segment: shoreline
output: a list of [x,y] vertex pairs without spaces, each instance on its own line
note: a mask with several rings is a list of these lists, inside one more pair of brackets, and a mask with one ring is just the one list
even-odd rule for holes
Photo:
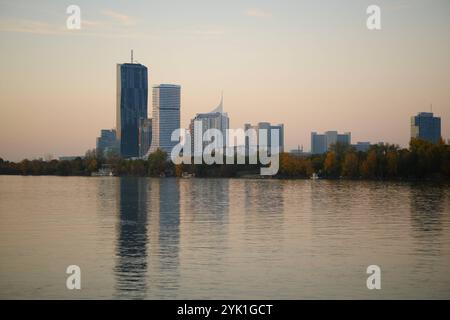
[[98,178],[123,178],[130,177],[141,178],[164,179],[181,179],[185,180],[194,179],[204,180],[211,179],[222,179],[245,180],[270,180],[293,181],[297,180],[320,181],[344,181],[363,182],[367,181],[384,182],[429,182],[450,183],[450,179],[444,177],[424,178],[383,178],[385,179],[375,178],[371,179],[367,178],[350,178],[342,177],[336,178],[326,177],[315,179],[304,177],[292,177],[270,176],[261,176],[257,175],[251,176],[252,175],[227,177],[219,176],[209,176],[187,177],[167,176],[161,177],[157,176],[139,175],[123,175],[103,176],[81,175],[66,175],[44,174],[35,175],[31,174],[23,175],[25,174],[0,174],[0,176],[10,176],[33,177],[75,177]]

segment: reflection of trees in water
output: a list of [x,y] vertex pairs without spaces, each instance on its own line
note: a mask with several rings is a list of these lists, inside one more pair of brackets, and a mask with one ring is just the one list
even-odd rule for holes
[[409,195],[408,184],[384,181],[359,181],[337,180],[335,181],[311,181],[311,203],[312,221],[319,226],[339,226],[347,229],[353,224],[359,231],[364,225],[372,229],[380,225],[389,224],[390,221],[397,220],[399,213],[409,210],[405,204],[408,200]]
[[419,183],[417,184],[412,184],[410,188],[410,204],[411,226],[411,234],[412,232],[416,260],[413,266],[414,272],[418,274],[434,274],[438,277],[447,273],[442,271],[439,262],[442,258],[442,252],[448,252],[443,243],[443,233],[442,216],[448,206],[445,203],[445,199],[448,199],[448,188],[442,186],[425,183]]
[[119,217],[117,243],[116,251],[117,259],[117,263],[114,271],[116,275],[116,287],[119,297],[141,298],[145,297],[147,285],[146,281],[147,265],[147,192],[148,180],[143,178],[131,177],[120,178],[119,191]]
[[413,235],[416,237],[434,237],[442,231],[442,214],[444,210],[444,201],[447,196],[446,195],[448,189],[445,187],[437,185],[426,184],[420,183],[422,184],[415,184],[411,185],[411,191],[410,200],[411,206],[411,217],[413,229]]
[[282,214],[284,207],[284,198],[283,194],[285,185],[285,182],[281,180],[268,181],[254,180],[244,180],[245,200],[245,207],[249,209],[246,211],[253,211],[262,213],[266,212],[276,214]]
[[[360,182],[332,181],[327,181],[322,180],[318,181],[310,181],[310,193],[311,199],[310,203],[311,207],[311,220],[314,225],[319,227],[321,230],[325,230],[324,227],[329,226],[335,227],[347,224],[352,219],[353,207],[357,206],[359,201],[365,204],[370,200],[370,193],[368,192],[366,187],[358,189],[356,186]],[[341,229],[336,229],[338,233]]]
[[187,212],[191,213],[190,219],[194,220],[198,218],[211,220],[218,222],[222,222],[228,217],[229,205],[229,179],[194,179],[187,182],[186,195],[186,206]]
[[[257,240],[256,245],[263,247],[267,246],[273,248],[276,252],[282,246],[283,236],[284,210],[284,195],[285,181],[277,180],[245,180],[243,185],[245,198],[244,197],[245,223],[246,232],[252,238]],[[262,253],[263,258],[266,253]],[[268,255],[273,253],[266,252]]]
[[[229,196],[229,179],[190,179],[188,180],[182,180],[183,200],[183,210],[184,218],[183,231],[186,246],[202,247],[200,254],[208,255],[210,250],[222,252],[226,251],[228,236],[228,226],[230,201]],[[219,255],[215,261],[210,261],[210,265],[219,264],[223,256]]]

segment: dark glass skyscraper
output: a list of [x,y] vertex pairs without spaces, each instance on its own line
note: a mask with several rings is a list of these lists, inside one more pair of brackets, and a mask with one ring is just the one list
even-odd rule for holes
[[147,119],[148,85],[148,80],[147,69],[144,65],[132,63],[117,64],[117,106],[116,121],[117,137],[120,142],[120,153],[122,157],[126,158],[139,156],[139,123],[140,119]]

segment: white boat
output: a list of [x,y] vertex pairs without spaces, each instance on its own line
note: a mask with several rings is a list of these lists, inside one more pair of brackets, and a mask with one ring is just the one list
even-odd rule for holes
[[99,169],[99,171],[91,173],[91,176],[114,176],[110,165],[102,165],[102,168]]
[[310,178],[312,180],[316,180],[320,179],[320,178],[317,173],[313,173]]

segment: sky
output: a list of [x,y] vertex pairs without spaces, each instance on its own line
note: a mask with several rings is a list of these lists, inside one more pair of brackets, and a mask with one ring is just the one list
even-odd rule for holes
[[[80,1],[0,1],[0,158],[14,161],[37,158],[50,154],[56,156],[83,155],[86,150],[94,148],[100,129],[115,128],[116,90],[116,63],[130,62],[130,49],[134,49],[134,59],[147,66],[149,71],[149,87],[161,83],[181,84],[181,126],[187,128],[189,121],[196,113],[210,111],[218,105],[222,90],[224,95],[224,109],[230,115],[230,128],[241,128],[245,124],[265,121],[285,124],[285,150],[300,146],[309,151],[311,131],[321,132],[329,130],[348,131],[352,132],[352,141],[387,142],[407,146],[410,134],[410,117],[421,111],[431,111],[441,117],[442,137],[450,139],[450,0],[387,1],[383,0],[233,1],[196,0],[164,1]],[[373,3],[381,8],[381,30],[368,30],[366,9]],[[77,4],[81,10],[81,30],[67,30],[67,6]],[[149,95],[149,117],[152,109]]]

